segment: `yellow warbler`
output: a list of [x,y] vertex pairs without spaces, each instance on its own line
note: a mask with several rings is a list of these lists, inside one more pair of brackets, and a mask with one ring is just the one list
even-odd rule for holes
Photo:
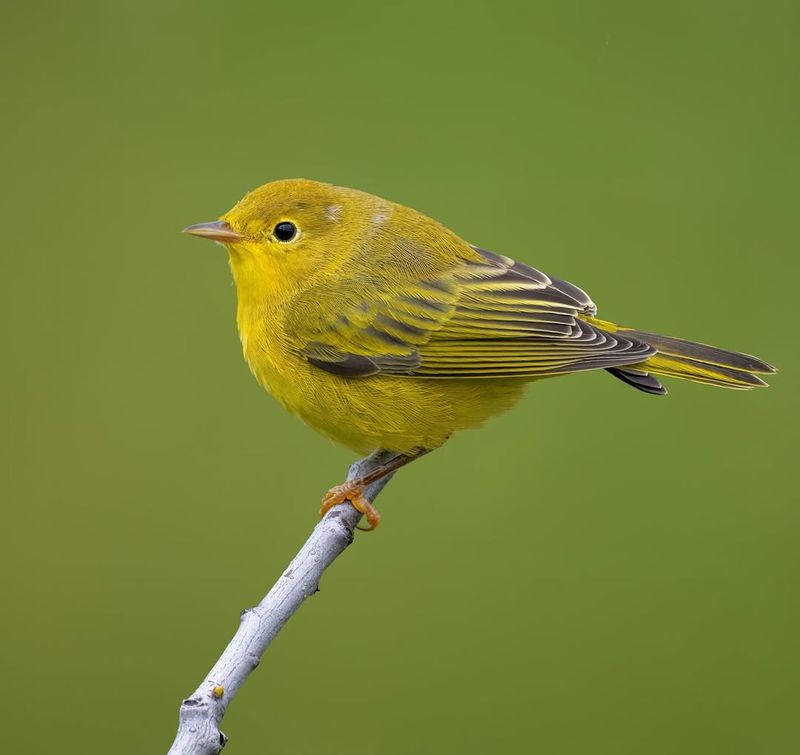
[[221,242],[227,247],[238,297],[237,322],[245,357],[258,382],[289,410],[324,435],[361,453],[381,448],[390,453],[382,467],[368,477],[332,488],[323,500],[323,511],[348,499],[375,528],[380,517],[363,495],[365,485],[444,443],[454,431],[479,425],[487,418],[511,407],[532,380],[592,369],[603,369],[631,386],[652,394],[666,394],[655,374],[743,390],[766,384],[756,375],[775,372],[769,364],[750,356],[597,320],[595,304],[581,288],[501,255],[471,245],[437,222],[412,209],[363,192],[308,180],[275,181],[252,191],[218,221],[190,226],[184,232]]

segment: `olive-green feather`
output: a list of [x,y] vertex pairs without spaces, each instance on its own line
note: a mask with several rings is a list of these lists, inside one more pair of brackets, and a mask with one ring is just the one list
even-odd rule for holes
[[639,362],[654,354],[656,349],[638,339],[610,334],[583,319],[596,311],[591,299],[577,287],[507,258],[475,248],[476,258],[468,258],[428,280],[410,282],[402,288],[395,279],[391,296],[378,286],[372,287],[369,299],[340,309],[334,321],[318,321],[314,329],[301,335],[299,351],[314,365],[330,372],[353,377],[381,374],[434,378],[542,377],[589,369],[608,368]]
[[[728,387],[748,388],[766,384],[756,374],[774,371],[769,365],[755,358],[695,343],[621,327],[595,318],[596,308],[589,296],[576,286],[500,255],[472,246],[473,256],[462,256],[460,262],[427,279],[410,279],[403,287],[396,278],[403,270],[394,270],[391,285],[376,278],[368,296],[350,301],[339,283],[337,293],[340,303],[336,319],[292,318],[318,324],[296,336],[299,352],[312,364],[331,373],[349,377],[366,377],[378,374],[424,378],[538,378],[592,369],[606,369],[620,380],[649,394],[667,393],[653,373]],[[316,301],[325,301],[324,291],[314,290]]]

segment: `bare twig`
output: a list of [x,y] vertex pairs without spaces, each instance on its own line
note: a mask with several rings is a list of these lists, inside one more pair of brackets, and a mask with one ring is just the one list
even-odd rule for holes
[[[347,503],[332,508],[318,524],[295,558],[260,603],[255,607],[242,612],[239,628],[219,659],[193,694],[182,702],[179,713],[179,728],[168,755],[217,755],[225,744],[226,738],[219,727],[228,706],[242,685],[258,664],[263,653],[283,626],[308,596],[316,592],[319,580],[326,569],[353,540],[353,531],[362,515]],[[367,474],[376,468],[386,457],[385,452],[377,452],[351,465],[347,480]],[[371,502],[390,479],[390,475],[370,485],[365,493]]]

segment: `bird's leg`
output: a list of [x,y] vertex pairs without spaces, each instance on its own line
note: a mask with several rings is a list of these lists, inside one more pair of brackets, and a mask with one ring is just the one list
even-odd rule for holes
[[322,518],[331,508],[348,500],[354,508],[365,516],[369,526],[357,528],[365,531],[374,530],[380,522],[380,515],[366,496],[365,491],[368,486],[387,477],[405,465],[427,453],[429,449],[419,448],[407,453],[398,453],[386,455],[386,452],[376,452],[386,457],[375,469],[363,475],[331,488],[323,497],[320,512]]

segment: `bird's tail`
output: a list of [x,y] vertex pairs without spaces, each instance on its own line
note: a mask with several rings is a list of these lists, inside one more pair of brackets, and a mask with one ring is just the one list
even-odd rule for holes
[[592,325],[608,332],[624,334],[628,338],[646,343],[656,349],[656,353],[641,363],[608,370],[615,376],[641,390],[651,393],[662,394],[667,392],[653,374],[735,389],[748,389],[768,385],[758,375],[775,373],[776,369],[767,363],[755,357],[677,338],[659,335],[620,326],[593,318],[588,319]]

